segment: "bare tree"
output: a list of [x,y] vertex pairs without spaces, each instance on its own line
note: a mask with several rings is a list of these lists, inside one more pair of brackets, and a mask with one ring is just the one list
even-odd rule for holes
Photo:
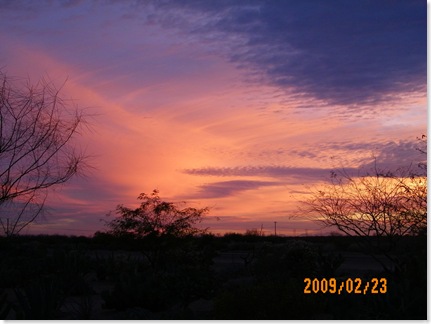
[[[366,174],[361,176],[353,177],[344,172],[333,172],[329,183],[311,193],[310,198],[303,203],[307,212],[327,226],[335,226],[342,232],[350,236],[360,236],[372,251],[382,254],[391,260],[391,252],[401,236],[414,235],[426,233],[427,221],[427,180],[426,176],[411,175],[406,172],[396,175],[390,172],[385,173],[374,170],[373,174]],[[376,237],[385,237],[386,243],[384,246],[377,244]]]
[[82,170],[86,163],[87,157],[72,144],[73,140],[79,133],[80,128],[85,124],[84,113],[73,104],[62,99],[59,95],[59,90],[50,82],[42,80],[34,85],[29,83],[21,84],[7,77],[4,73],[0,72],[0,195],[0,224],[5,236],[17,235],[21,230],[34,221],[42,212],[49,188],[66,182]]
[[378,174],[373,176],[351,177],[345,174],[341,176],[333,174],[331,183],[313,194],[306,204],[310,210],[316,212],[326,225],[337,226],[339,230],[349,235],[368,236],[393,236],[416,235],[421,229],[426,228],[427,192],[427,180],[423,177],[398,177]]

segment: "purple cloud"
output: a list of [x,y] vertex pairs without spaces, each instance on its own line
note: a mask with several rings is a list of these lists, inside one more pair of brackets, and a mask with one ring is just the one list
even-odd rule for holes
[[231,181],[227,181],[217,182],[205,184],[199,187],[199,191],[196,193],[194,198],[206,199],[207,198],[219,198],[231,196],[236,193],[248,190],[253,190],[258,189],[262,187],[269,186],[273,186],[280,185],[280,182],[266,181],[237,180],[233,180]]
[[[342,168],[344,172],[353,176],[359,175],[368,172],[373,172],[375,165],[377,165],[379,170],[391,171],[394,172],[401,169],[411,168],[412,172],[421,173],[422,170],[418,167],[419,163],[426,163],[426,155],[419,152],[417,149],[419,145],[418,141],[402,141],[398,142],[390,142],[377,144],[373,143],[357,143],[337,142],[322,144],[321,150],[335,150],[357,152],[355,151],[376,152],[375,155],[363,155],[362,162],[358,167],[342,167],[324,168],[302,167],[280,166],[265,166],[267,165],[255,166],[221,167],[209,167],[189,169],[183,170],[184,173],[192,175],[203,176],[230,177],[235,176],[242,177],[253,176],[270,177],[282,181],[287,184],[314,182],[318,179],[322,180],[329,179],[332,172]],[[319,159],[318,155],[309,155],[307,152],[295,151],[295,154],[300,156],[305,155],[310,158]]]
[[280,88],[294,88],[298,95],[311,96],[329,103],[347,105],[359,110],[395,98],[398,92],[426,92],[426,33],[427,19],[425,2],[408,0],[394,2],[372,1],[348,2],[336,0],[322,1],[253,1],[174,1],[150,2],[163,13],[153,22],[196,36],[213,48],[219,48],[230,61],[248,72],[256,80],[266,82]]
[[220,177],[235,176],[259,176],[270,177],[278,179],[295,178],[299,178],[305,182],[309,179],[311,181],[315,181],[316,179],[328,177],[333,169],[323,168],[290,167],[286,166],[243,166],[241,167],[211,167],[191,169],[184,170],[185,174],[205,176],[216,176]]

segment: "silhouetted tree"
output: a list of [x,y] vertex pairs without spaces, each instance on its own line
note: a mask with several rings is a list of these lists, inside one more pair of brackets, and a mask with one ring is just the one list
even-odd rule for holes
[[355,178],[346,176],[342,177],[334,177],[332,183],[325,188],[316,192],[307,202],[308,207],[319,214],[327,225],[336,225],[338,229],[346,234],[355,234],[361,236],[400,236],[417,234],[421,229],[426,227],[427,217],[426,213],[427,207],[427,183],[426,178],[416,177],[399,178],[391,176],[374,175]]
[[208,213],[208,208],[199,209],[188,207],[181,209],[178,203],[166,202],[160,199],[158,190],[154,190],[150,196],[142,192],[138,197],[141,202],[140,206],[134,209],[126,207],[122,205],[118,205],[116,209],[116,214],[121,215],[114,219],[107,224],[110,229],[109,233],[116,235],[116,236],[129,235],[137,237],[144,237],[148,236],[155,237],[169,236],[174,237],[182,237],[202,233],[206,230],[196,228],[195,224],[200,223],[204,214]]
[[[335,226],[342,232],[351,236],[360,236],[366,238],[365,242],[377,253],[382,253],[391,259],[390,253],[401,236],[422,234],[426,232],[427,222],[427,176],[405,175],[396,175],[390,172],[376,172],[356,177],[349,176],[346,172],[333,172],[330,183],[312,193],[309,199],[304,202],[305,210],[313,215],[315,219],[319,220],[328,226]],[[390,244],[384,248],[379,245],[373,245],[376,241],[375,237],[386,237],[386,242]]]
[[161,199],[158,194],[158,190],[154,190],[150,196],[142,192],[137,198],[142,202],[138,208],[129,208],[122,205],[117,205],[116,212],[119,216],[106,224],[109,228],[108,233],[120,238],[143,239],[142,253],[148,260],[154,269],[159,269],[176,258],[176,255],[183,254],[182,249],[188,249],[187,245],[183,239],[194,235],[206,233],[206,229],[200,229],[195,226],[200,223],[204,214],[208,213],[208,208],[197,209],[189,207],[181,208],[179,203],[166,202]]
[[18,233],[25,227],[36,219],[43,209],[49,188],[66,182],[83,169],[86,164],[86,156],[72,145],[72,141],[79,132],[81,126],[85,123],[83,111],[62,99],[59,95],[59,90],[51,83],[43,80],[34,85],[27,83],[23,85],[13,81],[0,71],[0,210],[0,226],[7,237]]

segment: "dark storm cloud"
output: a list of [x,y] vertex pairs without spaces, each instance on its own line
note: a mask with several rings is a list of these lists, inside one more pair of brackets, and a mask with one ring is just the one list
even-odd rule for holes
[[[329,104],[358,105],[372,105],[388,99],[400,92],[426,91],[426,34],[427,18],[425,1],[363,1],[317,0],[315,1],[172,1],[156,2],[166,15],[158,20],[162,25],[186,29],[187,32],[197,34],[207,41],[227,42],[225,51],[231,61],[239,66],[253,72],[257,79],[282,88],[294,88],[297,94],[323,100]],[[189,14],[189,20],[179,18],[185,13]]]
[[230,181],[225,181],[206,184],[199,187],[199,192],[195,195],[200,198],[218,198],[231,196],[238,192],[249,190],[257,189],[266,186],[270,186],[279,185],[279,182],[261,181],[239,180],[234,180]]

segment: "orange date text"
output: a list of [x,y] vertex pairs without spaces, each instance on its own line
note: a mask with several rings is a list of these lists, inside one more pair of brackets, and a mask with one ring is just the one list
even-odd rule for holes
[[313,278],[315,279],[308,278],[304,278],[304,294],[315,294],[320,293],[327,294],[339,294],[343,293],[354,294],[387,294],[387,278],[372,278],[369,280],[364,280],[360,278],[353,278],[341,279],[331,278],[327,279],[325,278],[321,279]]

